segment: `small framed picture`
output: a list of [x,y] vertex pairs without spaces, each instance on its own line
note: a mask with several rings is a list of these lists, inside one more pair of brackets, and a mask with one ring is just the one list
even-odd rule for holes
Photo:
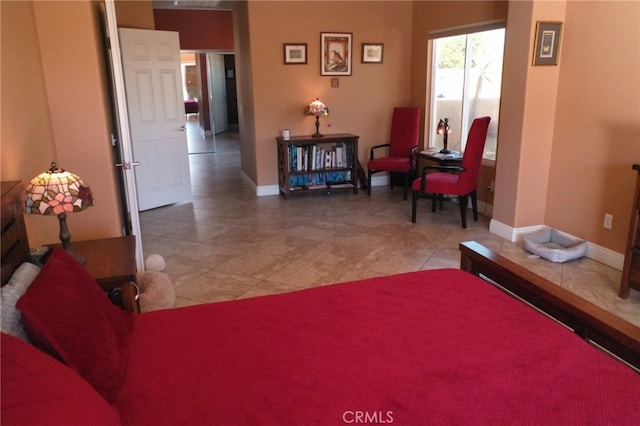
[[537,21],[533,60],[533,65],[557,65],[562,26],[562,22],[547,22]]
[[362,43],[362,50],[361,63],[383,63],[383,43],[370,43]]
[[321,75],[326,76],[346,76],[351,75],[352,53],[352,33],[323,33],[321,35]]
[[283,43],[284,59],[284,64],[307,64],[307,43]]

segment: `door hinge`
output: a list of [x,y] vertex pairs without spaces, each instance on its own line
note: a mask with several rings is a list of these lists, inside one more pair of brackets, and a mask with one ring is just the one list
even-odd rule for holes
[[132,169],[133,166],[137,166],[141,164],[140,162],[132,162],[126,161],[122,163],[116,163],[115,166],[117,167],[121,167],[126,170],[128,170]]

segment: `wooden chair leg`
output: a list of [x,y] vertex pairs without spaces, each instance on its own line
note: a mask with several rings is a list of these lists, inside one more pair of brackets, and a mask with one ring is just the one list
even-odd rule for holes
[[474,221],[478,221],[478,213],[477,198],[477,194],[475,190],[470,194],[472,204],[472,208]]
[[367,178],[367,195],[370,196],[371,194],[371,182],[372,178],[371,176],[372,174],[371,169],[368,169]]
[[412,223],[416,223],[417,215],[417,201],[418,197],[416,191],[412,191]]
[[393,189],[394,189],[394,182],[395,176],[394,172],[389,172],[390,184],[390,188]]
[[463,196],[459,196],[459,205],[461,217],[462,224],[462,228],[467,228],[466,213],[466,212],[468,205],[468,197],[469,196],[465,195]]

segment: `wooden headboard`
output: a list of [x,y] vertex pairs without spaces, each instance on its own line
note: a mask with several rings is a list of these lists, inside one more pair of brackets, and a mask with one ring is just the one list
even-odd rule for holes
[[23,201],[24,187],[20,181],[3,181],[1,184],[1,211],[0,215],[1,223],[1,284],[4,286],[9,280],[13,273],[21,263],[30,260],[30,250],[24,221],[23,210]]

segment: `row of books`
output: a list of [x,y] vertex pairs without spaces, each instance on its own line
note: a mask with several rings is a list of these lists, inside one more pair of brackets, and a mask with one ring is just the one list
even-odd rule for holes
[[350,171],[342,171],[340,172],[332,172],[294,175],[290,176],[290,190],[293,191],[303,189],[307,189],[311,190],[315,189],[336,188],[353,188],[354,185],[352,180]]
[[342,143],[334,146],[320,145],[305,145],[303,146],[289,145],[289,171],[306,171],[321,170],[343,168],[352,168],[354,155],[353,150],[353,145]]

